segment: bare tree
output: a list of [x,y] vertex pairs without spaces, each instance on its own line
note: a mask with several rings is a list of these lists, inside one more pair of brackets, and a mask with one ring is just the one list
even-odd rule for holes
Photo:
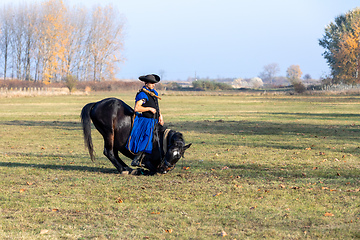
[[265,82],[270,82],[272,85],[274,79],[278,73],[279,71],[280,73],[280,68],[278,64],[276,63],[270,63],[272,64],[265,65],[262,72],[259,75],[260,78]]
[[23,58],[24,60],[25,37],[24,35],[25,31],[25,18],[26,10],[23,5],[18,7],[17,12],[12,19],[11,30],[12,28],[13,42],[12,40],[13,47],[12,45],[14,61],[15,65],[14,66],[16,74],[16,78],[22,80],[23,78],[23,67],[24,63]]
[[14,14],[14,10],[12,6],[8,5],[10,6],[5,6],[2,10],[2,14],[0,14],[1,20],[1,29],[0,33],[1,33],[0,43],[0,47],[1,51],[0,51],[3,62],[3,71],[4,79],[8,78],[7,77],[7,73],[8,68],[11,49],[11,41],[12,33],[11,26],[12,28],[11,20]]
[[165,75],[165,71],[162,69],[159,70],[160,79],[163,79]]
[[35,31],[34,27],[37,23],[38,19],[38,9],[37,5],[33,3],[29,5],[25,5],[26,9],[25,21],[24,28],[24,36],[25,40],[24,51],[24,68],[25,80],[30,80],[31,78],[31,69],[32,49],[34,48],[35,42]]
[[[122,48],[122,35],[123,25],[121,21],[114,21],[114,19],[117,19],[118,13],[110,6],[102,8],[103,7],[97,7],[93,10],[92,15],[89,37],[87,43],[90,62],[91,69],[93,74],[93,79],[99,81],[103,80],[105,78],[113,78],[116,70],[116,63],[120,61],[119,52]],[[108,73],[105,77],[104,72]]]
[[305,80],[311,80],[312,78],[310,74],[305,74],[303,78]]
[[87,16],[88,10],[80,8],[75,8],[69,17],[70,19],[70,24],[72,27],[72,31],[69,37],[69,47],[66,51],[66,55],[65,59],[67,68],[69,73],[70,72],[74,75],[79,79],[85,80],[85,75],[83,71],[84,69],[84,64],[86,57],[85,44],[87,32]]

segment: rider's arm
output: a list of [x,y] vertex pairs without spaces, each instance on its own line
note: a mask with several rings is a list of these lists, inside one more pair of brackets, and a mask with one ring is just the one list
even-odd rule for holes
[[141,105],[145,102],[142,100],[140,100],[136,102],[135,105],[134,111],[137,112],[141,113],[143,112],[150,111],[154,114],[156,113],[156,109],[151,107],[144,107]]

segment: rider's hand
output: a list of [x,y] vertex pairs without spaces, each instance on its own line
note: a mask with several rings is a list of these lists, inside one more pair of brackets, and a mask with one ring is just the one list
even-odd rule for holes
[[154,108],[149,107],[149,111],[151,111],[154,115],[156,113],[156,109]]
[[163,126],[164,124],[164,122],[162,114],[160,114],[159,119],[159,124]]

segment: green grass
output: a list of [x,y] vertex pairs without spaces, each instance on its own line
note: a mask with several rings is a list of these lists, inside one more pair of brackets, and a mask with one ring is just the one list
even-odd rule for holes
[[[0,99],[0,239],[221,239],[320,239],[351,239],[360,238],[360,112],[360,97],[356,96],[189,96],[164,95],[160,102],[165,121],[168,126],[183,133],[187,143],[194,143],[174,170],[166,175],[146,176],[120,175],[103,155],[103,141],[96,129],[92,131],[97,160],[92,163],[84,146],[79,116],[82,107],[87,103],[111,96],[119,97],[132,106],[135,92],[93,94],[88,96],[65,96]],[[222,231],[226,232],[227,236],[220,236]],[[124,158],[128,165],[131,160]]]

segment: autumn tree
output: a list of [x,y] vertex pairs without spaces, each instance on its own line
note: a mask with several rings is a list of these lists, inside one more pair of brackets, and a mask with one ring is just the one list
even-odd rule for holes
[[360,8],[357,8],[335,18],[335,21],[326,26],[323,38],[319,40],[319,45],[326,49],[323,54],[331,70],[331,74],[333,78],[333,83],[338,83],[355,84],[360,83],[360,78],[359,74],[360,62]]
[[299,65],[292,65],[287,69],[286,74],[286,75],[288,79],[291,84],[301,81],[302,72]]
[[42,78],[44,82],[48,82],[56,78],[58,73],[61,73],[63,69],[61,69],[61,64],[64,59],[65,55],[65,49],[67,48],[68,40],[68,34],[69,29],[67,28],[65,15],[66,11],[66,7],[62,1],[50,0],[44,3],[43,8],[43,14],[41,24],[39,24],[37,29],[37,33],[40,37],[38,42],[38,46],[40,50],[42,56],[41,60],[42,72]]
[[299,93],[301,93],[305,91],[306,90],[305,86],[302,82],[301,80],[302,72],[299,65],[292,65],[287,69],[286,74],[288,80],[293,86],[295,91]]
[[80,80],[94,80],[113,79],[118,69],[118,63],[123,60],[121,54],[123,43],[123,20],[115,9],[110,6],[104,7],[97,7],[90,11],[85,8],[66,6],[62,0],[46,0],[40,5],[36,3],[19,5],[17,8],[12,5],[2,7],[0,14],[0,71],[5,78],[9,77],[21,79],[32,79],[46,82],[55,81],[65,81],[71,75]]

